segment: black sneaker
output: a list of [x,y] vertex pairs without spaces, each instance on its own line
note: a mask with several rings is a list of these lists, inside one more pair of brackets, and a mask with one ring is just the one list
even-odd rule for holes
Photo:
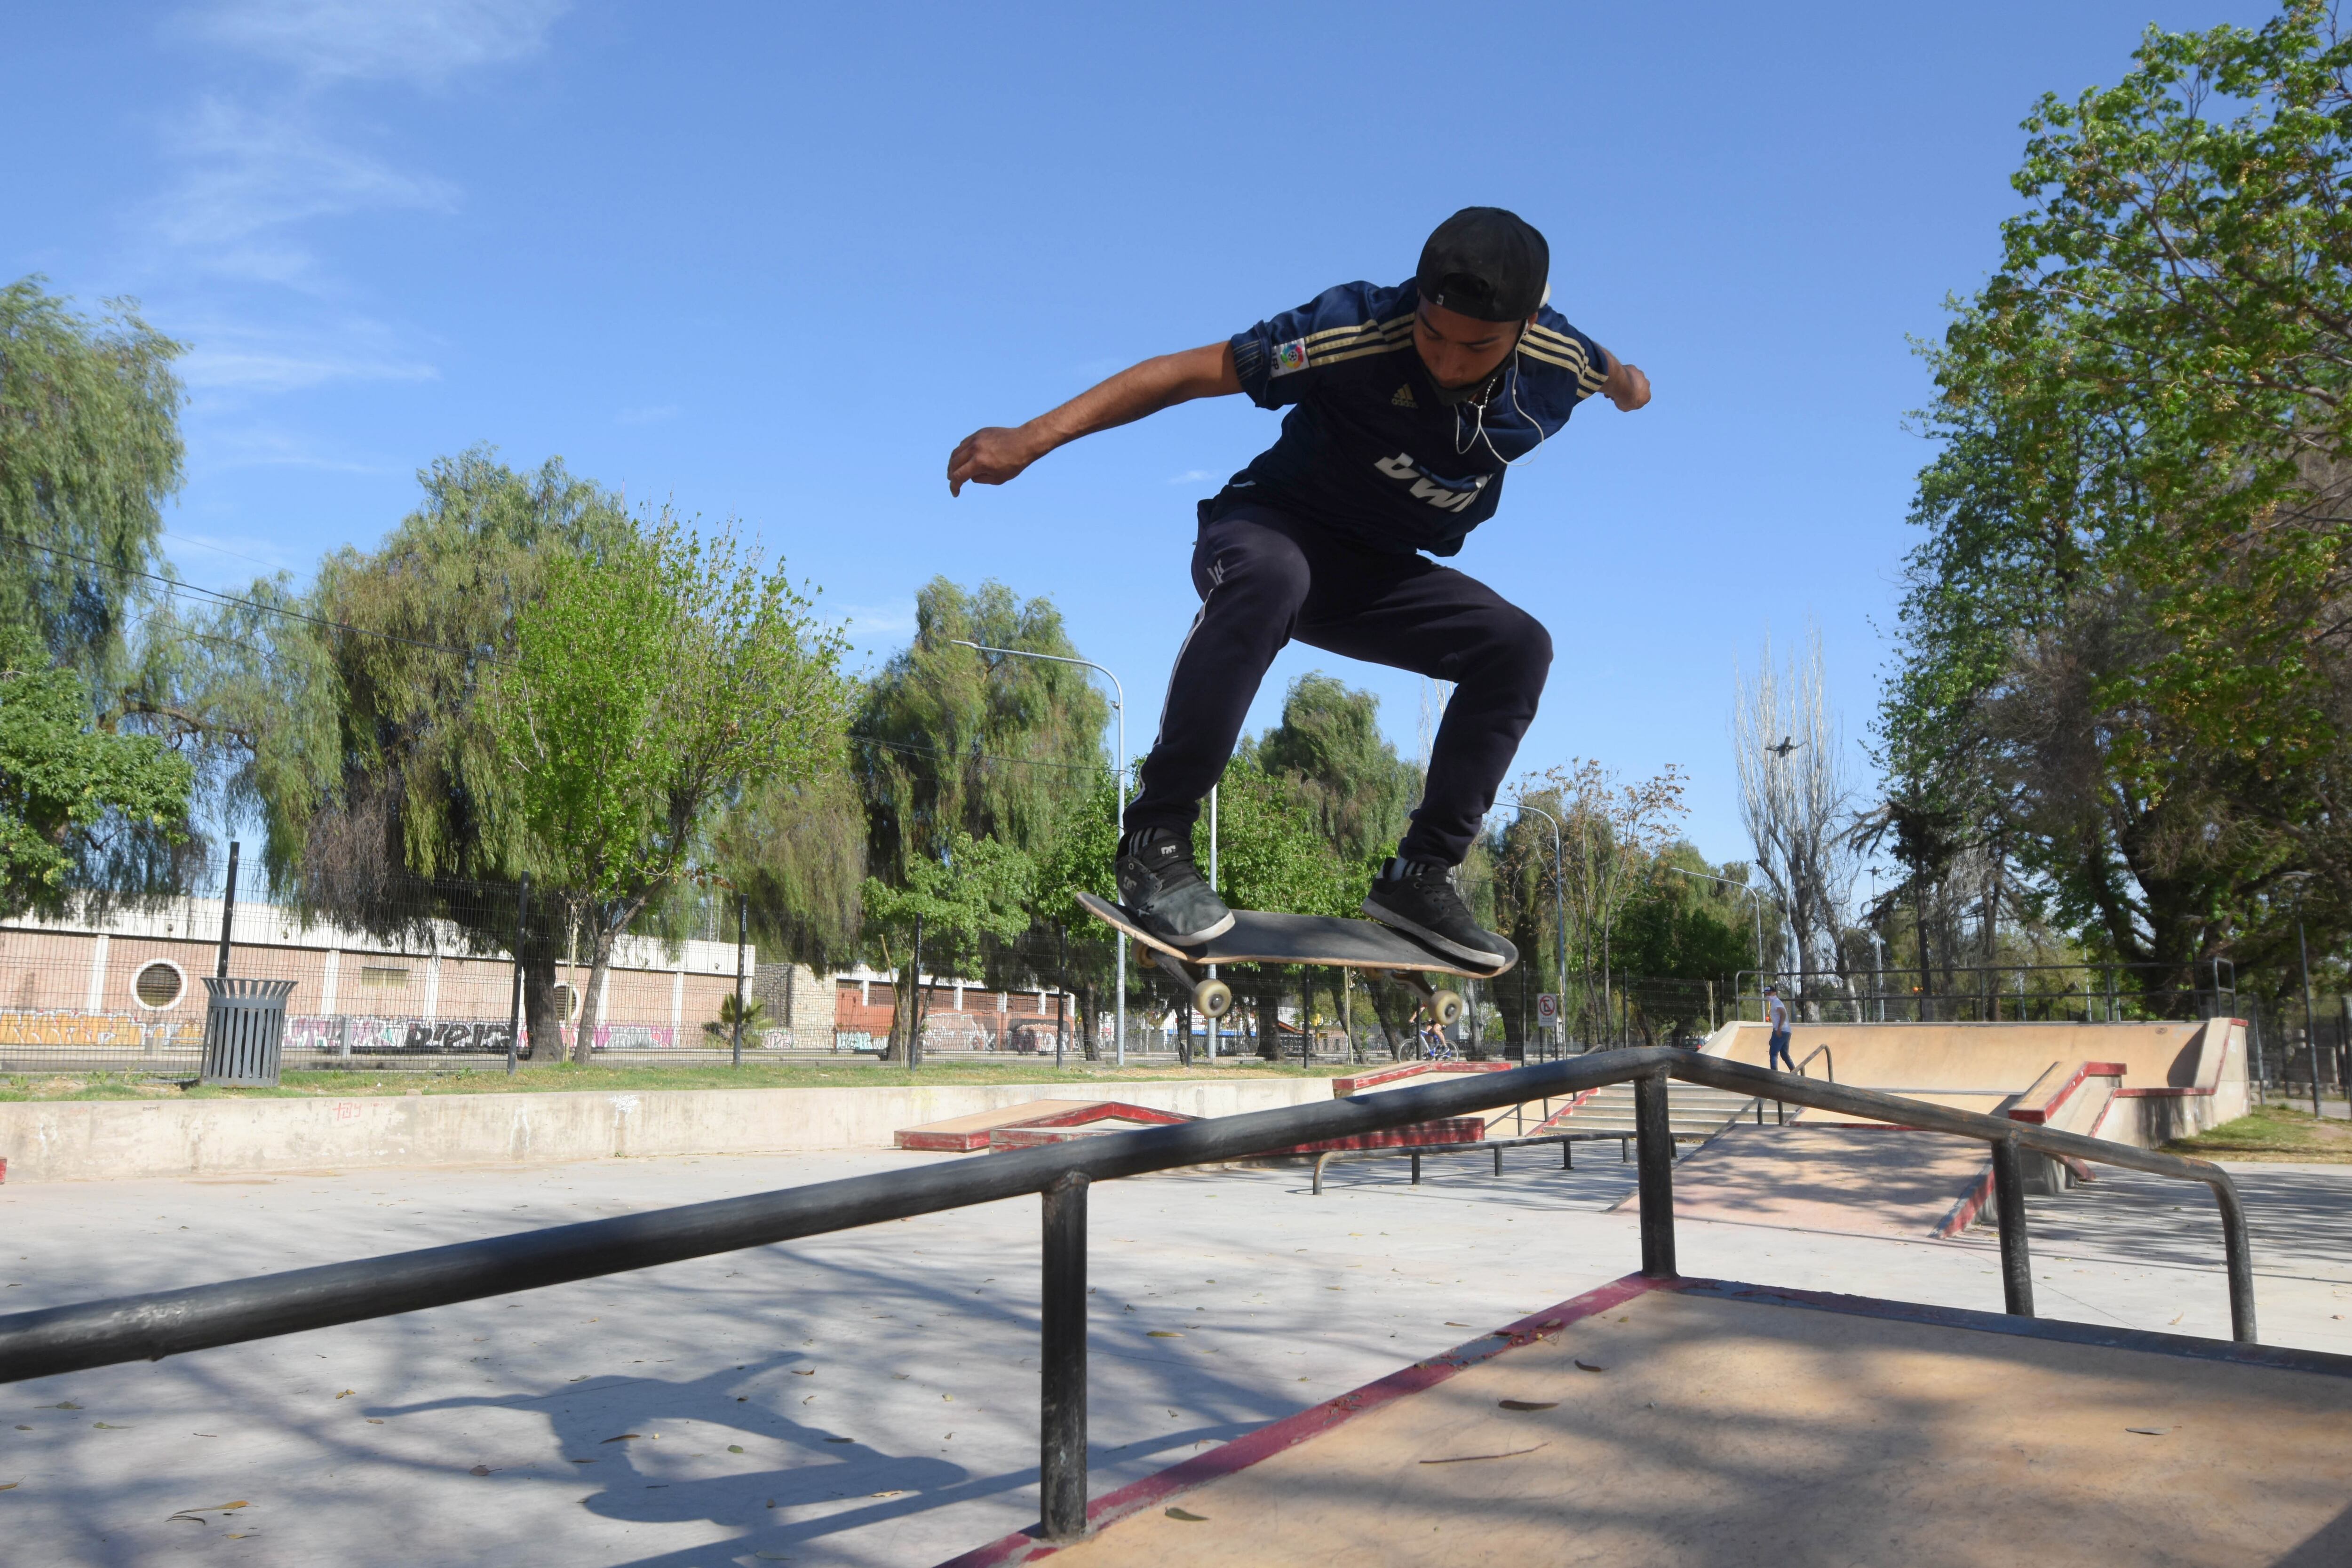
[[1391,857],[1376,878],[1361,908],[1364,914],[1376,921],[1414,936],[1437,951],[1467,965],[1499,972],[1517,963],[1517,948],[1506,938],[1482,929],[1472,917],[1454,886],[1452,868],[1429,862],[1404,860]]
[[1209,941],[1233,928],[1235,917],[1200,874],[1192,857],[1189,837],[1162,830],[1146,830],[1124,842],[1114,868],[1121,902],[1149,933],[1177,946],[1190,946]]

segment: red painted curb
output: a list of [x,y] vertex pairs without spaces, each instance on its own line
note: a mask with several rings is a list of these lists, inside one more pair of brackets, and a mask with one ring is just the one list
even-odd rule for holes
[[[1478,1340],[1417,1363],[1090,1501],[1087,1510],[1088,1524],[1096,1531],[1197,1487],[1238,1472],[1333,1428],[1356,1416],[1444,1382],[1503,1352],[1538,1341],[1579,1320],[1605,1311],[1651,1289],[1674,1288],[1678,1281],[1628,1276],[1519,1321]],[[941,1563],[940,1568],[1008,1568],[1055,1555],[1060,1548],[1024,1530]]]

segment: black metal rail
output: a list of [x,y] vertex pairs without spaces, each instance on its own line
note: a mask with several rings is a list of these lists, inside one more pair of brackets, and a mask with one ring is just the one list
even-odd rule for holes
[[1065,1540],[1086,1529],[1086,1206],[1091,1182],[1224,1161],[1622,1082],[1634,1083],[1642,1274],[1664,1278],[1675,1273],[1668,1078],[1986,1142],[1992,1146],[2007,1310],[2032,1314],[2031,1277],[2018,1151],[2026,1149],[2206,1184],[2214,1193],[2222,1221],[2234,1340],[2256,1340],[2251,1261],[2242,1204],[2220,1167],[2045,1128],[1760,1069],[1680,1050],[1654,1048],[1604,1052],[1428,1087],[1140,1131],[226,1282],[0,1316],[0,1382],[15,1382],[362,1321],[1041,1193],[1044,1196],[1042,1510],[1047,1535]]

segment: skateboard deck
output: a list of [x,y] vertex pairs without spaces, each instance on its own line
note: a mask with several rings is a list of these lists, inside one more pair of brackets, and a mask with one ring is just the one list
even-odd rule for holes
[[1148,934],[1121,905],[1081,891],[1076,899],[1091,914],[1151,949],[1193,967],[1242,963],[1328,965],[1412,973],[1438,973],[1478,979],[1491,978],[1509,968],[1471,968],[1439,953],[1408,935],[1368,920],[1243,910],[1234,910],[1234,923],[1226,932],[1202,944],[1183,948]]

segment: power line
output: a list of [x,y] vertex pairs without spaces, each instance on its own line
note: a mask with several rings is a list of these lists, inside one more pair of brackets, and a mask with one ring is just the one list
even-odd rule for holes
[[[229,595],[134,567],[119,567],[65,548],[9,537],[1,542],[70,559],[105,572],[120,572],[164,585],[168,591],[198,594],[224,604],[292,619],[325,629],[374,637],[422,649],[476,658],[502,668],[522,669],[521,663],[483,650],[437,644],[355,626],[286,607]],[[845,739],[898,752],[955,760],[966,759],[1079,772],[1094,771],[1091,765],[922,747],[849,731]],[[188,628],[188,634],[201,640],[239,647],[276,663],[282,662],[274,651],[243,640]],[[151,611],[137,618],[142,623],[157,612]]]

